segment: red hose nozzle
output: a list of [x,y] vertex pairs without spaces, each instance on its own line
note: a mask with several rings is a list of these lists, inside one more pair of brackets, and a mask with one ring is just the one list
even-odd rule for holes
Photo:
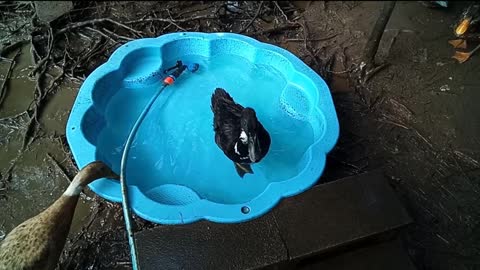
[[164,84],[169,85],[173,84],[175,80],[172,76],[168,76],[164,79],[163,83],[164,81]]

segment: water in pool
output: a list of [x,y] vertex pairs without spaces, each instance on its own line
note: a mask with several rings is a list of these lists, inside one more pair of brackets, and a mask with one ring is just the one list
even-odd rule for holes
[[[306,150],[313,143],[313,131],[310,123],[301,117],[297,117],[286,110],[281,97],[282,91],[290,87],[286,80],[276,70],[263,66],[254,65],[241,57],[229,55],[222,55],[209,59],[198,56],[186,56],[181,61],[198,62],[201,68],[195,73],[185,72],[174,85],[167,87],[154,104],[139,128],[131,149],[127,169],[127,178],[130,184],[136,184],[147,196],[157,187],[164,184],[184,185],[192,189],[202,198],[224,204],[242,203],[259,195],[270,182],[286,180],[295,176],[303,166],[299,162]],[[232,163],[215,144],[213,128],[213,114],[210,107],[212,93],[216,87],[224,88],[234,99],[237,103],[254,108],[259,119],[271,135],[272,143],[268,154],[261,162],[252,166],[254,174],[247,174],[243,179],[238,176]],[[97,141],[97,156],[107,159],[118,172],[124,143],[133,124],[149,100],[160,87],[160,83],[149,87],[122,88],[112,97],[105,111],[107,127],[102,130]],[[174,66],[173,61],[163,67]]]

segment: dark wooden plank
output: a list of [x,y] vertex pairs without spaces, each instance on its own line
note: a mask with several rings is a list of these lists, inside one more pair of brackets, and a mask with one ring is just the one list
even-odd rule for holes
[[356,249],[334,256],[324,257],[314,261],[310,260],[302,263],[294,268],[297,270],[312,270],[316,269],[329,270],[387,270],[414,270],[416,269],[406,252],[399,239],[371,245]]
[[309,191],[281,202],[274,212],[282,237],[285,241],[289,252],[290,259],[299,259],[317,254],[331,251],[336,248],[342,248],[347,245],[403,227],[412,221],[398,200],[395,193],[388,184],[381,172],[372,172],[317,186]]
[[287,260],[287,253],[271,213],[250,222],[235,224],[219,224],[203,221],[188,225],[168,226],[157,227],[151,230],[146,230],[136,234],[139,261],[141,270],[160,269],[254,269]]
[[256,269],[271,265],[287,263],[290,259],[297,260],[332,251],[343,252],[348,248],[357,247],[359,240],[366,239],[381,235],[409,224],[411,220],[396,198],[395,194],[386,181],[379,173],[369,173],[317,186],[299,195],[285,199],[271,212],[253,221],[236,224],[219,224],[204,221],[186,225],[156,227],[136,234],[140,265],[142,270],[155,269]]

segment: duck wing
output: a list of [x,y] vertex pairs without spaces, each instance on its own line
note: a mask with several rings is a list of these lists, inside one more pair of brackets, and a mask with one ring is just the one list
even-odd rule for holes
[[240,132],[240,119],[243,106],[237,104],[229,94],[223,88],[217,88],[211,98],[211,108],[214,115],[214,121],[215,141],[224,151],[230,148],[236,141]]
[[271,138],[269,133],[268,132],[260,122],[258,124],[259,127],[257,133],[258,139],[260,146],[260,156],[258,162],[260,161],[265,157],[269,150],[271,145]]

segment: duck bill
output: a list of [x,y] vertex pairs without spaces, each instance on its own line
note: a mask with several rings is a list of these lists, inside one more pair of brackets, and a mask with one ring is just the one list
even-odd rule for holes
[[254,137],[250,137],[248,143],[248,150],[249,158],[251,162],[256,162],[257,160],[257,148],[258,150],[257,143],[258,143],[257,140],[256,136],[252,136]]
[[455,32],[455,33],[457,36],[461,36],[466,33],[470,25],[471,21],[470,19],[463,19],[460,24],[456,27]]

